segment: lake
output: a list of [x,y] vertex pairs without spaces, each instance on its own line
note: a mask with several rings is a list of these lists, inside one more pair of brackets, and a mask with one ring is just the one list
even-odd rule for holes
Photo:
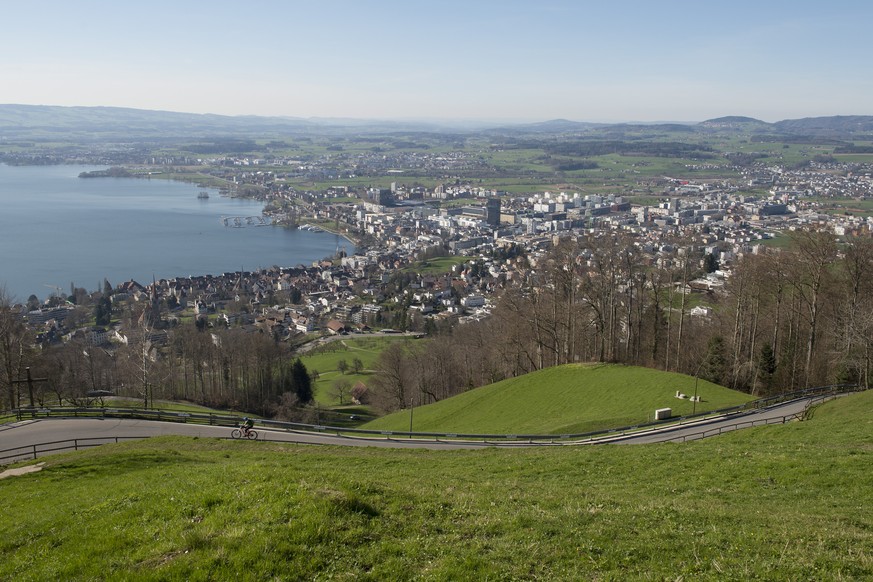
[[[114,286],[131,278],[145,285],[155,279],[259,269],[263,267],[303,265],[334,254],[339,247],[354,253],[354,245],[333,234],[267,226],[225,227],[222,216],[260,216],[263,204],[254,200],[220,197],[217,190],[161,179],[117,178],[78,178],[79,173],[106,167],[80,166],[0,166],[0,284],[16,301],[25,301],[32,293],[43,299],[58,290],[69,295],[71,283],[91,291],[102,289],[104,277]],[[209,199],[197,198],[200,191],[208,191]]]

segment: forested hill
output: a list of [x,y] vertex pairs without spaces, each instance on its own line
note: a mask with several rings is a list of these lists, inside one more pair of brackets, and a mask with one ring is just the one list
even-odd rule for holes
[[784,120],[773,123],[769,123],[749,117],[731,116],[712,119],[700,123],[699,127],[709,129],[730,129],[752,131],[785,135],[804,135],[839,138],[848,138],[862,134],[868,134],[873,132],[873,116],[866,116],[855,115],[851,116],[834,116]]

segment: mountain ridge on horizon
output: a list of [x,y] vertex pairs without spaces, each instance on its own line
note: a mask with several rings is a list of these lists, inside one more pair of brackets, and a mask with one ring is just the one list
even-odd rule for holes
[[421,119],[375,119],[344,117],[312,117],[245,115],[236,116],[208,113],[193,113],[111,106],[69,106],[14,104],[0,104],[0,139],[35,132],[49,135],[63,132],[88,135],[93,138],[102,135],[121,133],[129,137],[140,138],[159,135],[193,137],[200,135],[229,134],[239,136],[246,133],[273,134],[314,133],[333,130],[408,131],[438,132],[447,131],[487,131],[533,133],[557,133],[576,132],[608,127],[625,128],[659,128],[686,131],[693,128],[710,129],[756,129],[786,133],[873,132],[873,116],[857,115],[842,115],[787,119],[771,123],[745,116],[725,116],[697,122],[664,121],[660,122],[600,122],[578,121],[560,118],[534,122],[492,122],[481,120]]

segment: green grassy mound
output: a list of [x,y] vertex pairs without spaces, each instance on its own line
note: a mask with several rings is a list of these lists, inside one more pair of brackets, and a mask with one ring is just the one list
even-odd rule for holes
[[[685,375],[632,366],[572,364],[550,368],[476,389],[437,403],[416,408],[413,412],[413,430],[421,432],[499,434],[570,434],[631,425],[653,420],[654,410],[661,408],[672,408],[674,417],[691,414],[694,406],[689,400],[675,398],[677,389],[688,396],[694,394],[695,379]],[[748,395],[700,380],[697,391],[703,400],[695,406],[698,412],[739,405],[752,399]],[[382,430],[409,431],[409,411],[402,411],[365,424],[363,428]]]
[[868,473],[873,461],[873,392],[838,399],[819,408],[810,421],[750,429],[684,445],[600,446],[438,452],[365,448],[305,447],[269,443],[163,437],[45,458],[42,472],[0,480],[4,516],[0,521],[0,579],[49,580],[312,580],[677,580],[805,580],[870,579],[873,575],[873,485]]

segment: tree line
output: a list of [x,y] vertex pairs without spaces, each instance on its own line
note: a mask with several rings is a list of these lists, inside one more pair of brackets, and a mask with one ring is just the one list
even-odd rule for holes
[[[445,330],[425,343],[392,346],[380,356],[371,388],[373,403],[386,411],[436,401],[469,389],[555,365],[589,362],[610,362],[639,365],[698,376],[729,387],[759,395],[833,383],[858,383],[869,386],[873,343],[873,238],[852,238],[839,243],[832,234],[805,230],[793,233],[790,249],[760,249],[738,257],[722,291],[694,290],[694,280],[715,268],[714,256],[678,240],[665,242],[658,253],[646,252],[629,237],[618,234],[591,235],[559,243],[546,257],[528,261],[525,277],[505,289],[489,319]],[[703,298],[712,312],[692,315],[692,309]]]
[[85,404],[91,402],[94,394],[109,393],[140,399],[145,406],[152,406],[155,400],[184,400],[216,408],[243,410],[263,415],[273,415],[280,409],[287,412],[290,403],[302,405],[313,401],[312,379],[299,358],[294,358],[290,347],[265,333],[249,333],[240,328],[212,328],[194,323],[177,327],[172,334],[159,334],[149,322],[147,308],[127,313],[123,327],[127,342],[117,343],[110,349],[93,345],[84,338],[74,338],[61,345],[36,348],[32,332],[4,293],[0,291],[0,383],[5,395],[3,408],[14,408],[31,405],[25,386],[18,382],[30,366],[32,374],[46,379],[35,392],[35,405]]

